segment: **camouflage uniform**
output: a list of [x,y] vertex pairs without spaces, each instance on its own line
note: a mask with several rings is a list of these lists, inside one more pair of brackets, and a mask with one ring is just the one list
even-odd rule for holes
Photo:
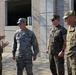
[[[17,65],[17,75],[23,75],[23,70],[25,67],[27,74],[28,75],[33,75],[32,70],[32,65],[33,67],[32,62],[32,56],[37,56],[39,50],[37,40],[35,35],[31,30],[27,29],[25,31],[21,31],[21,30],[16,31],[16,32],[14,36],[13,52],[12,50],[13,56],[15,56],[16,50],[18,50],[18,54],[16,59]],[[31,47],[32,48],[33,45],[33,51],[32,51]]]
[[[68,11],[65,13],[63,18],[64,18],[66,23],[69,25],[67,33],[66,44],[66,49],[67,61],[68,75],[76,75],[76,15],[75,11],[69,10],[71,11]],[[71,24],[72,24],[72,25],[71,26]]]
[[66,37],[66,29],[60,25],[56,26],[53,26],[50,31],[50,37],[49,35],[50,43],[50,53],[49,57],[50,63],[50,70],[51,70],[53,75],[64,75],[64,57],[58,57],[58,53],[62,50],[64,41],[63,39]]
[[[67,60],[68,60],[68,62],[70,65],[68,65],[68,69],[69,69],[68,72],[69,72],[69,70],[70,70],[70,72],[69,75],[76,75],[76,24],[72,26],[71,26],[68,28],[68,32],[67,32],[67,47],[66,47]],[[71,69],[71,70],[70,69]]]

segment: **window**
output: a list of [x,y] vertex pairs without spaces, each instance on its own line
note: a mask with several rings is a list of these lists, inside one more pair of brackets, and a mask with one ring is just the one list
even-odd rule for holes
[[[19,18],[26,18],[28,20],[29,20],[31,19],[31,4],[31,0],[9,0],[11,1],[7,1],[7,26],[16,26],[18,24],[16,24]],[[28,19],[29,16],[30,18],[30,19]],[[27,20],[27,24],[28,24],[28,22]]]

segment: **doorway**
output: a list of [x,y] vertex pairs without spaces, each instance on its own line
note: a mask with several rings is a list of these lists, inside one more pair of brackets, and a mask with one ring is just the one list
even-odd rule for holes
[[16,26],[18,24],[16,24],[18,19],[21,18],[26,18],[30,16],[31,18],[31,0],[11,0],[7,2],[7,26]]

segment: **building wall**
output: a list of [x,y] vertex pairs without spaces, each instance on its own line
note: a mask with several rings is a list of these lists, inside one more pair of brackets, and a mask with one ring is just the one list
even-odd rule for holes
[[0,35],[4,34],[4,30],[5,22],[5,9],[4,11],[5,5],[3,0],[0,0]]
[[49,35],[49,30],[51,26],[51,19],[50,21],[52,14],[53,16],[53,0],[40,0],[40,49],[41,57],[45,57],[46,58],[47,57],[46,50],[48,37],[49,36],[48,33]]
[[[40,0],[32,0],[32,29],[36,35],[38,41],[39,47],[40,50]],[[39,55],[40,57],[40,52]]]
[[57,0],[57,12],[60,16],[60,21],[61,25],[65,26],[64,25],[63,17],[64,15],[64,0]]
[[[61,24],[65,26],[66,28],[66,25],[63,20],[63,18],[62,18],[65,12],[69,10],[70,10],[71,6],[70,7],[70,2],[73,0],[32,0],[32,27],[30,27],[32,28],[28,27],[33,30],[36,35],[36,36],[38,40],[40,51],[39,55],[42,57],[47,57],[47,55],[45,51],[46,51],[47,40],[49,35],[49,30],[52,25],[51,26],[51,21],[50,20],[51,16],[55,13],[59,14],[61,17]],[[5,17],[6,19],[5,15],[6,17],[5,12],[5,1],[4,0],[0,0],[0,34],[5,34],[6,36],[5,42],[7,39],[10,43],[8,47],[10,48],[6,48],[5,51],[9,50],[7,51],[11,50],[12,42],[13,37],[14,33],[15,30],[19,28],[18,27],[14,27],[12,28],[9,26],[10,27],[5,26]],[[11,31],[8,30],[10,30],[11,28]],[[11,36],[11,40],[10,38]]]

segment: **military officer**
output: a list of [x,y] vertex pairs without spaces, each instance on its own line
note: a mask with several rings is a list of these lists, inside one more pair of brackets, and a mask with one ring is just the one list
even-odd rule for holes
[[[32,62],[32,57],[34,61],[35,60],[36,60],[38,52],[39,52],[39,49],[37,39],[33,31],[29,30],[26,26],[26,19],[24,18],[19,18],[19,19],[17,23],[19,25],[20,29],[15,32],[14,36],[13,51],[12,52],[14,61],[16,58],[17,66],[17,75],[23,75],[23,70],[25,67],[27,74],[28,75],[33,75],[32,70],[32,65],[33,67]],[[18,54],[16,57],[16,50],[18,50]]]
[[[67,63],[69,63],[67,64],[68,65],[68,75],[76,75],[76,14],[75,14],[75,11],[72,11],[72,10],[68,11],[64,15],[64,17],[63,17],[65,22],[69,27],[68,27],[68,31],[67,31],[67,38],[66,38],[66,55],[67,55],[67,60],[69,61]],[[69,65],[68,64],[69,64]]]
[[[2,75],[2,58],[3,48],[7,46],[9,44],[8,41],[4,43],[2,42],[1,41],[0,48],[0,75]],[[4,35],[0,35],[0,42],[2,38],[3,39],[6,37]]]
[[49,40],[48,41],[46,53],[48,53],[49,50],[49,57],[50,65],[50,69],[53,75],[64,75],[64,52],[66,44],[65,41],[66,43],[66,34],[67,30],[62,26],[60,24],[60,16],[58,15],[53,15],[52,19],[51,20],[53,25],[51,29],[50,28],[49,36]]

